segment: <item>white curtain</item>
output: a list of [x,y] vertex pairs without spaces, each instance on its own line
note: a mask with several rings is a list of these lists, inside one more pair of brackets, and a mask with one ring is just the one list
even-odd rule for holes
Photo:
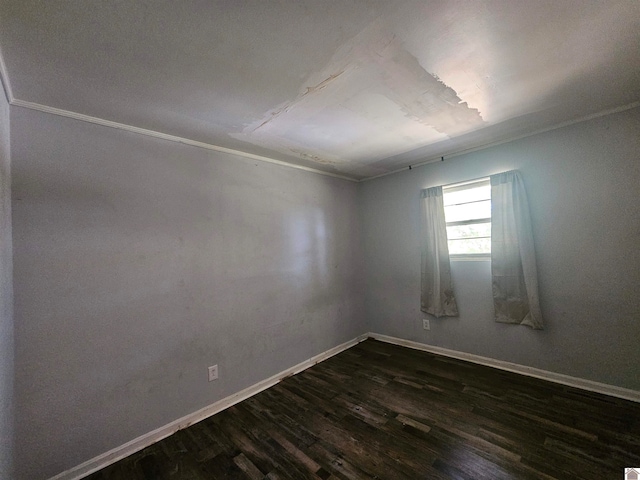
[[535,329],[543,329],[543,321],[539,304],[537,274],[533,239],[528,202],[522,176],[518,171],[509,171],[491,176],[491,200],[492,204],[491,251],[492,284],[495,312],[495,320],[499,322],[526,325]]
[[453,294],[444,210],[442,186],[421,190],[422,233],[421,238],[422,243],[421,264],[422,283],[421,290],[421,310],[437,317],[450,316],[458,316],[457,305]]

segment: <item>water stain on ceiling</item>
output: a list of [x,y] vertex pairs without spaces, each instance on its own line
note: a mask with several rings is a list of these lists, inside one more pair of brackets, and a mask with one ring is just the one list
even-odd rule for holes
[[348,169],[350,164],[361,167],[364,163],[384,158],[437,141],[472,131],[484,125],[480,111],[471,107],[449,86],[421,66],[417,58],[408,51],[401,40],[380,21],[376,21],[342,46],[325,66],[302,82],[296,97],[273,108],[231,136],[239,140],[288,154],[292,153],[321,164],[339,164]]

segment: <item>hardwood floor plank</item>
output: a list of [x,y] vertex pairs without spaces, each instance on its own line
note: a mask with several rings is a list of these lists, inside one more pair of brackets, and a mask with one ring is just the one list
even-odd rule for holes
[[294,445],[276,431],[271,431],[270,434],[276,442],[297,460],[310,472],[314,474],[321,470],[321,466],[308,456],[301,450]]
[[265,475],[261,471],[242,453],[233,458],[234,463],[247,475],[250,480],[262,480]]

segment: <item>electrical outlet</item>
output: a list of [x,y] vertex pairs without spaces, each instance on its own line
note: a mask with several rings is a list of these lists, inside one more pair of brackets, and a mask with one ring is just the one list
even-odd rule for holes
[[430,323],[429,319],[423,319],[423,329],[428,330],[430,330]]
[[218,379],[218,365],[215,365],[208,367],[208,376],[209,382],[213,381],[217,379]]

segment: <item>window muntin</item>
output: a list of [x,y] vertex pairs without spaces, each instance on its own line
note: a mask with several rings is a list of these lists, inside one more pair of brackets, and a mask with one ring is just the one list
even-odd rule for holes
[[449,251],[451,256],[485,256],[490,255],[491,249],[491,188],[489,179],[482,179],[474,181],[443,187],[443,196]]

